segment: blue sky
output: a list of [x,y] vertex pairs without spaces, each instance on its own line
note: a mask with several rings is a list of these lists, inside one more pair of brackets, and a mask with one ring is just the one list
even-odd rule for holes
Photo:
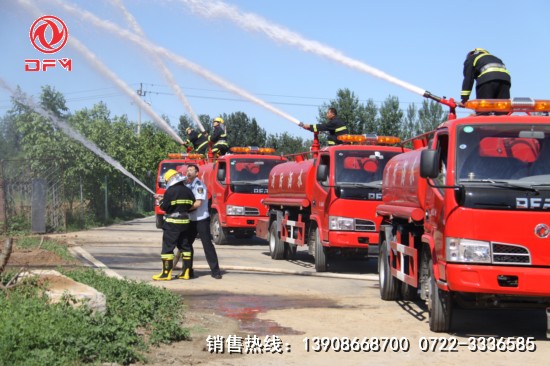
[[[512,75],[512,96],[527,96],[540,99],[550,99],[549,49],[548,45],[550,4],[546,1],[478,1],[445,2],[437,1],[389,1],[235,0],[224,2],[246,13],[253,13],[274,24],[299,34],[304,39],[319,42],[398,79],[440,96],[459,98],[462,79],[462,64],[467,51],[480,46],[502,58]],[[403,111],[412,103],[420,106],[424,98],[406,89],[329,59],[303,51],[284,42],[276,42],[261,33],[243,29],[227,18],[208,18],[194,13],[184,1],[125,0],[123,4],[136,19],[149,41],[187,59],[266,102],[295,119],[309,123],[315,122],[319,106],[335,98],[338,89],[349,88],[363,103],[372,98],[378,105],[391,95],[399,98]],[[113,115],[127,114],[131,120],[138,120],[138,106],[109,79],[104,77],[71,46],[71,37],[75,37],[87,46],[109,69],[134,90],[142,83],[146,101],[158,115],[167,115],[175,126],[179,115],[188,113],[150,57],[132,43],[105,31],[64,10],[53,1],[33,0],[34,8],[40,8],[40,15],[57,15],[69,27],[69,40],[65,48],[53,55],[41,54],[29,42],[29,28],[38,15],[14,0],[1,0],[0,39],[3,46],[0,78],[32,95],[38,95],[42,85],[50,85],[65,95],[71,112],[104,101]],[[166,64],[173,74],[195,113],[216,116],[221,113],[244,112],[269,133],[286,133],[310,139],[312,135],[286,119],[231,92],[185,68],[166,60]],[[62,1],[84,9],[125,29],[129,27],[122,13],[107,0],[85,1]],[[24,59],[72,58],[73,70],[68,72],[58,67],[44,72],[24,72]],[[4,115],[11,106],[9,93],[0,87],[0,115]],[[152,120],[143,111],[142,120]],[[458,116],[468,114],[463,109]]]

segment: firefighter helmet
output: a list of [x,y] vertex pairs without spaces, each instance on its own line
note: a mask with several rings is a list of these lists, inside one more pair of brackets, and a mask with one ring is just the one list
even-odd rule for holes
[[490,53],[486,50],[482,48],[474,48],[473,50],[468,52],[467,57],[469,57],[469,56],[481,53],[485,53],[488,54]]
[[224,124],[224,120],[220,117],[218,117],[214,119],[213,122],[217,122],[223,124]]
[[169,171],[168,169],[164,175],[165,182],[168,183],[170,180],[172,178],[179,173],[177,171],[173,169],[169,169]]

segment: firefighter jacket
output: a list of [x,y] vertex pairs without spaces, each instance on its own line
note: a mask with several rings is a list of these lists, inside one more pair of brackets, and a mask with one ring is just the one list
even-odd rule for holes
[[186,143],[192,145],[195,151],[196,152],[200,154],[206,154],[206,153],[208,149],[208,141],[207,137],[204,133],[200,133],[194,130],[193,130],[188,134],[188,138],[186,142]]
[[228,146],[227,139],[227,134],[224,129],[220,126],[216,126],[213,131],[211,135],[207,138],[210,142],[214,143],[213,148],[219,147],[222,145]]
[[[473,86],[475,80],[478,86],[489,81],[499,80],[511,84],[511,78],[509,73],[501,59],[488,53],[480,52],[482,53],[475,53],[467,57],[464,63],[463,73],[464,77],[462,85],[461,98],[463,102],[467,101],[469,99]],[[483,98],[483,96],[476,96],[479,98]]]
[[342,141],[338,140],[337,136],[343,135],[348,133],[347,131],[347,127],[344,121],[343,121],[336,116],[332,119],[325,123],[317,124],[312,124],[309,129],[309,130],[313,132],[326,131],[329,133],[328,138],[328,145],[330,146],[335,145],[342,144]]
[[164,230],[180,232],[186,231],[190,221],[188,212],[195,202],[194,193],[182,181],[170,186],[166,191],[163,198],[159,204],[160,208],[167,213],[164,215],[163,228]]

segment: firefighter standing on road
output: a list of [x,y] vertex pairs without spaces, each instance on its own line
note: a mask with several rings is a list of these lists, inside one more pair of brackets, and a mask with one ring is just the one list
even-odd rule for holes
[[[195,202],[189,213],[191,221],[188,232],[188,240],[191,247],[198,233],[202,243],[206,259],[211,270],[211,276],[216,279],[221,279],[222,275],[219,266],[217,254],[211,238],[210,225],[210,218],[208,206],[208,199],[206,186],[198,178],[199,169],[197,165],[193,164],[189,164],[187,170],[188,187],[192,190],[195,198]],[[193,277],[193,272],[191,268],[190,277]]]
[[325,131],[329,131],[328,141],[328,145],[331,146],[335,145],[342,144],[342,141],[338,140],[337,136],[343,135],[348,133],[347,127],[344,121],[343,121],[337,117],[337,112],[335,108],[329,108],[326,113],[326,116],[329,122],[318,124],[306,124],[300,121],[300,127],[313,132]]
[[464,77],[462,85],[461,98],[461,107],[469,99],[474,82],[476,80],[476,99],[510,99],[511,77],[502,60],[481,48],[477,48],[467,53],[463,71]]
[[188,212],[195,202],[194,194],[185,184],[185,176],[170,168],[164,175],[167,189],[164,195],[154,195],[160,207],[165,213],[162,227],[163,231],[162,248],[161,257],[163,265],[163,269],[160,274],[153,276],[153,280],[172,280],[172,273],[174,258],[174,250],[176,247],[182,252],[183,268],[182,273],[178,277],[183,279],[190,266],[190,261],[191,251],[189,242],[187,236],[187,232],[190,221]]
[[192,146],[194,151],[199,154],[203,154],[205,157],[208,150],[208,138],[206,132],[196,132],[193,128],[189,127],[185,130],[188,137],[184,144]]
[[214,129],[212,133],[208,138],[209,141],[213,143],[212,151],[216,157],[225,155],[228,152],[229,148],[227,141],[227,135],[224,123],[224,120],[220,117],[218,117],[213,120]]

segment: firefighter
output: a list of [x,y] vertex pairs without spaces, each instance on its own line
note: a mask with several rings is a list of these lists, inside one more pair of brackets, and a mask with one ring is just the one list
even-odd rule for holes
[[476,80],[476,99],[510,99],[511,78],[510,74],[501,59],[491,54],[487,50],[480,48],[476,48],[467,53],[464,63],[463,73],[464,77],[462,85],[461,98],[461,107],[469,99],[474,82]]
[[307,130],[314,132],[324,131],[328,131],[328,145],[331,146],[335,145],[342,144],[342,141],[338,140],[337,136],[343,135],[348,133],[347,127],[344,121],[338,118],[336,109],[331,107],[327,110],[326,115],[328,122],[319,124],[307,124],[300,122],[299,126]]
[[[198,233],[202,243],[206,259],[211,270],[211,276],[216,279],[221,279],[222,275],[219,266],[217,254],[211,238],[210,225],[210,218],[207,191],[206,187],[203,182],[198,179],[199,167],[194,164],[189,164],[187,168],[187,176],[188,186],[192,191],[195,198],[195,202],[190,210],[190,224],[188,232],[188,240],[191,248],[194,241]],[[193,271],[191,268],[190,275],[193,278]]]
[[229,148],[227,141],[227,135],[224,123],[224,120],[220,117],[218,117],[213,120],[214,129],[212,133],[208,138],[209,141],[213,143],[212,151],[216,157],[225,155],[228,152]]
[[169,169],[164,175],[167,189],[163,195],[154,195],[160,207],[165,213],[162,226],[163,232],[161,257],[163,265],[162,272],[153,276],[153,280],[172,280],[172,272],[174,260],[174,249],[178,248],[181,252],[183,264],[182,267],[182,273],[177,277],[185,279],[185,276],[189,274],[191,263],[191,248],[187,236],[190,221],[188,212],[195,202],[194,194],[185,184],[185,176],[173,169]]
[[193,128],[189,127],[185,130],[188,137],[184,144],[192,146],[195,152],[199,154],[202,154],[206,156],[208,149],[208,137],[206,132],[196,132]]

